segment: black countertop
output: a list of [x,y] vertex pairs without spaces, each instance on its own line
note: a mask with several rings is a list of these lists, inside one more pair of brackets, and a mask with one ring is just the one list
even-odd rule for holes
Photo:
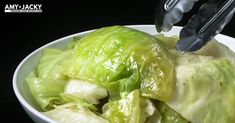
[[[1,28],[3,35],[1,35],[1,58],[0,62],[1,76],[2,79],[0,88],[1,92],[0,94],[1,98],[0,104],[1,108],[1,115],[0,122],[7,120],[7,122],[15,122],[15,121],[24,123],[33,122],[27,115],[21,107],[13,91],[12,84],[12,79],[14,71],[18,64],[31,52],[47,43],[65,36],[76,33],[105,26],[118,25],[152,24],[154,21],[154,13],[156,4],[158,4],[158,0],[137,0],[133,2],[129,1],[114,0],[104,1],[83,1],[79,0],[79,2],[73,2],[69,1],[61,2],[56,1],[52,2],[48,2],[44,1],[38,2],[33,1],[23,2],[21,4],[37,3],[42,4],[42,13],[4,13],[4,8],[6,4],[15,4],[20,3],[12,1],[0,4],[1,10],[0,14],[1,22]],[[230,36],[235,37],[235,18],[233,18],[231,22],[225,27],[222,33]],[[200,4],[196,4],[192,12],[186,14],[181,22],[177,24],[181,26],[186,24],[190,16],[196,12]]]

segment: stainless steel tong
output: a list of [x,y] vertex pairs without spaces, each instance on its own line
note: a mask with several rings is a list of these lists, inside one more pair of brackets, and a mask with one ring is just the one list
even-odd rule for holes
[[[225,26],[231,19],[233,16],[235,12],[235,0],[208,0],[208,2],[204,3],[200,8],[198,14],[192,16],[187,25],[184,26],[179,35],[180,39],[177,43],[176,48],[177,50],[184,51],[194,51],[198,50],[208,43],[211,39],[215,37],[218,33],[220,33]],[[158,32],[164,31],[168,31],[172,28],[174,24],[178,23],[182,18],[184,13],[190,11],[198,0],[160,0],[160,4],[157,7],[156,11],[155,22],[156,28]]]

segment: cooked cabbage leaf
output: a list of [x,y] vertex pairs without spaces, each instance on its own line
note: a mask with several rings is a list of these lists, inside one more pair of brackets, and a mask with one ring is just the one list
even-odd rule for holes
[[72,94],[68,94],[62,93],[60,95],[62,98],[66,103],[74,104],[77,103],[75,104],[89,109],[92,111],[97,111],[98,109],[92,104],[88,102],[84,99]]
[[147,117],[145,122],[143,123],[164,123],[160,121],[163,119],[162,118],[162,116],[156,107],[155,110],[153,114],[151,116]]
[[58,106],[54,109],[43,113],[44,114],[47,116],[60,123],[110,123],[107,120],[98,115],[91,111],[86,107],[85,107],[79,103],[68,103],[60,106]]
[[235,55],[234,51],[233,51],[227,46],[221,43],[214,39],[213,40],[208,43],[208,44],[198,51],[195,53],[199,55],[210,56],[217,58],[221,58],[220,59],[222,58],[230,60],[234,66],[235,68]]
[[44,49],[44,50],[40,59],[39,63],[37,67],[37,73],[39,78],[44,78],[56,80],[66,80],[67,78],[67,77],[63,72],[61,64],[61,62],[69,57],[71,57],[72,53],[72,50],[68,50],[64,52],[64,51],[58,49],[52,48],[47,48],[49,49]]
[[67,49],[73,49],[74,47],[77,43],[82,37],[76,36],[77,37],[73,37],[71,41],[67,44]]
[[[164,103],[162,102],[158,102],[156,105],[157,108],[160,113],[161,117],[162,115],[161,122],[159,123],[191,123],[188,121],[175,111],[169,107]],[[154,117],[158,117],[158,115],[156,116],[151,116]]]
[[112,101],[104,105],[103,110],[103,116],[107,118],[110,122],[111,123],[144,123],[147,117],[148,117],[154,114],[155,108],[153,104],[150,100],[142,98],[140,96],[139,90],[135,90],[130,93],[124,98],[124,97],[121,99],[117,101]]
[[[107,90],[103,87],[97,85],[82,81],[76,80],[70,80],[66,81],[62,80],[56,80],[44,78],[39,78],[35,76],[35,72],[32,72],[26,79],[29,89],[34,98],[39,105],[43,111],[54,109],[55,106],[70,102],[84,102],[88,101],[92,104],[99,104],[98,100],[107,96]],[[97,109],[93,106],[91,106],[92,109]]]
[[177,85],[175,88],[174,94],[171,99],[167,103],[167,105],[179,113],[185,118],[193,123],[235,123],[235,116],[234,118],[235,111],[235,106],[234,108],[235,100],[235,70],[230,61],[223,59],[208,59],[208,60],[201,62],[192,63],[184,64],[177,66],[176,71],[177,81]]
[[66,81],[62,80],[56,80],[44,78],[39,78],[35,76],[35,72],[32,72],[26,79],[26,81],[28,85],[30,91],[36,101],[42,109],[43,110],[49,110],[54,108],[54,105],[58,105],[66,103],[65,102],[61,97],[59,94],[64,92],[64,88],[66,84]]
[[85,82],[87,81],[75,80],[69,80],[65,87],[65,89],[64,93],[67,94],[75,95],[76,96],[84,99],[92,104],[97,104],[99,103],[98,100],[108,96],[106,88],[103,87],[99,85],[93,83]]
[[159,34],[155,35],[155,38],[162,43],[169,49],[175,49],[176,48],[176,44],[179,39],[179,37],[177,36],[173,36],[169,37],[162,34]]
[[124,96],[131,92],[131,91],[140,87],[142,95],[151,98],[162,100],[166,100],[170,98],[174,85],[174,60],[172,55],[162,46],[158,42],[156,38],[146,33],[135,30],[130,28],[119,26],[110,27],[102,28],[88,34],[80,39],[74,48],[74,58],[65,60],[62,66],[66,66],[62,69],[68,77],[96,83],[101,84],[107,88],[112,98],[114,96],[120,93],[121,96]]

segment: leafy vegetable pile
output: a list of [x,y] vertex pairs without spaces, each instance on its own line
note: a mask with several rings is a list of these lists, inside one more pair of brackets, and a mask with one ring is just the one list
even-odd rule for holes
[[[63,123],[148,123],[235,123],[235,76],[234,53],[224,46],[215,41],[204,48],[200,51],[193,53],[186,53],[182,54],[175,50],[175,44],[178,37],[166,37],[162,35],[153,36],[127,27],[117,26],[112,26],[99,29],[82,37],[76,37],[68,45],[67,49],[59,49],[49,48],[44,50],[38,65],[35,69],[26,79],[29,88],[35,100],[44,114],[58,122]],[[216,47],[219,51],[215,55],[210,50]]]

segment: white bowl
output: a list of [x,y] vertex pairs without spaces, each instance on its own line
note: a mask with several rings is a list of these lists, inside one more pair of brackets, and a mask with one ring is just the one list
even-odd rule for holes
[[[36,50],[30,54],[20,63],[15,71],[13,78],[13,88],[16,95],[20,103],[26,112],[35,122],[40,123],[52,123],[56,122],[52,120],[41,113],[37,110],[37,105],[34,101],[29,91],[24,80],[27,75],[32,71],[38,62],[39,59],[43,49],[50,47],[61,48],[66,48],[67,44],[73,37],[77,36],[81,36],[93,31],[95,30],[89,30],[91,31],[87,31],[75,34],[56,40],[41,47]],[[220,42],[226,45],[235,52],[235,39],[231,37],[219,34],[215,38]],[[155,34],[157,33],[155,29],[154,25],[130,25],[132,26],[127,26],[133,28],[134,28],[138,30],[146,32],[150,34]],[[164,33],[169,36],[175,35],[178,35],[182,27],[179,27],[175,26],[170,32]]]

